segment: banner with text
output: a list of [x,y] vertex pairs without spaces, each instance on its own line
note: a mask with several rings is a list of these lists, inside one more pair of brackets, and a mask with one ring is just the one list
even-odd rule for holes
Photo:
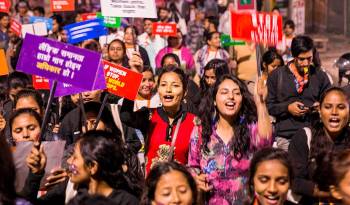
[[106,27],[115,28],[119,28],[121,25],[121,18],[119,17],[101,16],[103,15],[99,12],[95,13],[97,14],[97,18],[99,18],[103,19],[104,23],[105,28]]
[[156,6],[154,0],[124,0],[120,1],[110,0],[102,0],[100,1],[101,5],[102,16],[121,17],[131,17],[152,18],[157,18]]
[[111,63],[107,61],[103,61],[104,65],[104,69],[106,78],[107,88],[108,92],[118,96],[126,98],[130,100],[135,100],[140,85],[143,77],[143,75],[121,66]]
[[231,35],[233,39],[238,39],[271,45],[275,45],[282,40],[282,16],[273,15],[269,13],[262,13],[258,12],[248,13],[241,13],[231,12],[231,31],[232,29]]
[[50,89],[49,80],[49,79],[36,75],[32,75],[32,80],[34,89],[39,90],[48,90]]
[[97,38],[100,36],[105,35],[108,33],[108,29],[104,26],[103,20],[101,19],[96,18],[96,19],[89,20],[81,22],[68,25],[63,28],[67,31],[68,42],[72,44],[78,43],[89,39]]
[[177,34],[177,27],[176,23],[166,23],[156,22],[152,24],[152,33],[153,35],[168,36],[176,36]]
[[17,65],[17,70],[32,74],[37,75],[61,82],[67,83],[84,89],[91,90],[93,87],[97,71],[100,65],[101,55],[102,54],[85,49],[80,48],[50,39],[29,34],[27,34],[24,40]]
[[0,0],[0,12],[8,13],[10,12],[11,4],[10,0]]
[[[89,90],[83,89],[72,85],[70,84],[58,82],[57,84],[56,91],[54,96],[57,97],[65,96],[79,93],[87,91],[91,91]],[[102,62],[101,62],[98,70],[96,74],[96,75],[93,88],[90,90],[102,90],[106,89],[106,84],[104,71]]]
[[75,9],[75,0],[51,0],[50,3],[51,11],[54,12],[59,12],[70,11],[74,11]]

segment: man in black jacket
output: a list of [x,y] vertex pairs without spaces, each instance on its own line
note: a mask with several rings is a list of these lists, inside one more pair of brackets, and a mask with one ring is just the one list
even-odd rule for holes
[[307,36],[297,36],[292,40],[291,51],[294,59],[284,66],[279,68],[272,72],[267,81],[268,91],[267,105],[270,115],[276,118],[276,122],[275,126],[276,132],[276,137],[275,142],[280,149],[288,150],[289,141],[298,129],[309,125],[313,114],[318,109],[320,97],[325,90],[331,86],[329,79],[326,73],[320,69],[319,61],[314,54],[316,50],[315,50],[312,39]]

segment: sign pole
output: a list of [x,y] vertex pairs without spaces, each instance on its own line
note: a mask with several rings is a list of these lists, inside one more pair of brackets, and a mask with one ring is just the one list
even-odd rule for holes
[[107,102],[107,100],[109,95],[107,92],[105,95],[102,103],[98,114],[95,121],[93,130],[97,130],[96,129],[101,118],[102,113]]
[[85,110],[83,100],[82,95],[83,94],[79,93],[79,105],[82,113],[83,121],[83,126],[84,126],[86,131],[88,131],[88,129],[86,121],[87,119]]
[[49,96],[48,103],[46,107],[42,123],[41,127],[41,131],[39,141],[40,144],[43,139],[44,141],[44,136],[48,121],[48,119],[50,115],[50,109],[54,96],[54,95],[56,88],[57,84],[57,80],[54,80],[51,87]]

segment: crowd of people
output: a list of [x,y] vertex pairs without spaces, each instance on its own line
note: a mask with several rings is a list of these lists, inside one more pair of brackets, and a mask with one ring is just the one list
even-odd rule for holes
[[[0,13],[0,47],[5,50],[10,73],[0,77],[0,131],[0,166],[0,203],[5,205],[56,204],[82,205],[119,204],[166,205],[170,204],[193,205],[197,204],[220,205],[286,205],[337,204],[350,205],[350,86],[340,87],[333,85],[331,77],[325,72],[312,39],[306,35],[294,35],[295,26],[292,20],[286,20],[283,28],[284,34],[280,44],[257,51],[254,43],[248,42],[243,45],[223,47],[220,39],[221,35],[230,33],[229,11],[234,10],[234,1],[196,0],[179,0],[157,1],[158,19],[138,19],[142,24],[141,28],[134,20],[125,18],[120,29],[109,28],[109,32],[116,38],[107,44],[94,39],[87,40],[74,46],[100,53],[105,60],[142,74],[143,78],[134,102],[108,93],[104,90],[95,90],[57,98],[48,105],[48,90],[34,90],[31,75],[16,71],[16,65],[21,52],[22,38],[9,29],[10,19],[14,18],[23,24],[29,23],[29,16],[48,16],[42,7],[31,8],[27,1],[21,0],[14,6],[14,13]],[[90,12],[77,9],[73,18],[63,13],[52,14],[53,26],[47,37],[67,44],[67,36],[63,26],[75,22],[80,22],[82,13]],[[153,22],[175,23],[177,27],[177,36],[165,37],[151,34]],[[22,162],[27,170],[22,187],[18,188],[19,167],[16,153],[26,142],[31,142],[30,150]],[[48,165],[54,160],[45,145],[61,141],[65,142],[59,166],[47,171]],[[261,59],[256,59],[257,53],[263,51]],[[278,7],[272,11],[278,16]],[[43,125],[44,116],[49,120]]]

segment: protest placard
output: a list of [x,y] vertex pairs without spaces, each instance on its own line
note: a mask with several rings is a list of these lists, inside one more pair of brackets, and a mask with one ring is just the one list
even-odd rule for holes
[[104,23],[105,28],[106,27],[115,28],[119,28],[121,25],[121,18],[119,17],[101,16],[103,15],[99,12],[95,13],[97,14],[97,18],[99,18],[103,19]]
[[85,49],[80,48],[50,39],[33,35],[27,34],[24,40],[17,65],[17,70],[19,70],[31,74],[37,75],[61,82],[67,83],[82,88],[89,90],[93,88],[95,77],[101,61],[101,55],[102,54]]
[[231,26],[232,32],[231,34],[233,39],[239,39],[256,42],[257,43],[261,43],[271,45],[275,45],[282,40],[282,16],[273,15],[270,13],[255,12],[249,13],[238,13],[231,11]]
[[50,88],[49,79],[36,75],[32,75],[32,80],[34,89],[39,90],[49,90]]
[[176,23],[168,23],[156,22],[152,24],[152,33],[153,35],[168,36],[176,36],[177,34],[177,27]]
[[[65,83],[60,83],[60,81],[57,85],[55,95],[53,96],[58,97],[65,96],[79,93],[87,91],[91,91],[89,90],[84,89]],[[90,90],[102,90],[106,89],[106,84],[104,71],[103,67],[103,63],[101,61],[101,63],[95,77],[94,84],[93,88]],[[49,83],[52,84],[52,83],[53,82]]]
[[104,28],[103,19],[96,18],[96,19],[89,20],[81,22],[68,25],[63,28],[67,31],[67,34],[68,42],[72,44],[78,43],[88,39],[98,38],[100,36],[108,34],[108,30],[105,26]]
[[21,29],[22,37],[25,37],[27,33],[39,36],[44,36],[48,35],[48,32],[47,27],[45,22],[37,22],[39,23],[29,24],[25,24],[21,26]]
[[107,90],[108,92],[121,97],[124,97],[130,100],[135,100],[140,85],[143,77],[143,75],[121,66],[111,63],[107,61],[103,61],[104,65],[105,77],[106,75]]
[[85,13],[81,14],[81,17],[83,21],[90,20],[97,18],[97,14],[95,13]]
[[29,19],[29,23],[34,24],[32,23],[37,23],[42,22],[46,23],[46,26],[48,30],[52,30],[53,22],[54,21],[50,18],[43,17],[31,16]]
[[230,35],[226,34],[221,34],[220,37],[220,41],[222,46],[225,47],[234,46],[241,45],[245,45],[245,42],[244,41],[236,40],[232,39]]
[[[30,152],[33,146],[33,142],[29,141],[27,142],[20,142],[16,143],[16,146],[13,153],[12,152],[15,165],[16,173],[16,181],[15,183],[16,191],[19,192],[21,191],[24,185],[29,172],[29,169],[26,163],[26,158]],[[65,141],[43,141],[42,143],[47,159],[47,163],[45,167],[45,175],[41,181],[41,187],[43,186],[46,178],[48,176],[52,169],[60,167],[64,151]]]
[[153,18],[157,18],[156,8],[154,0],[124,0],[120,1],[110,0],[101,0],[101,8],[102,14],[103,16],[120,17],[132,17]]
[[50,3],[51,11],[54,12],[73,11],[75,10],[75,0],[51,0]]
[[3,49],[0,49],[0,76],[4,75],[8,75],[9,71],[9,70],[6,57],[5,52]]
[[11,4],[10,0],[0,0],[0,12],[9,13],[10,11]]
[[17,36],[21,36],[21,32],[22,26],[20,22],[15,19],[11,18],[10,26],[10,30],[16,34]]
[[106,46],[106,45],[111,43],[111,42],[117,38],[117,35],[115,34],[109,34],[111,35],[100,36],[99,38],[99,42],[101,46]]

